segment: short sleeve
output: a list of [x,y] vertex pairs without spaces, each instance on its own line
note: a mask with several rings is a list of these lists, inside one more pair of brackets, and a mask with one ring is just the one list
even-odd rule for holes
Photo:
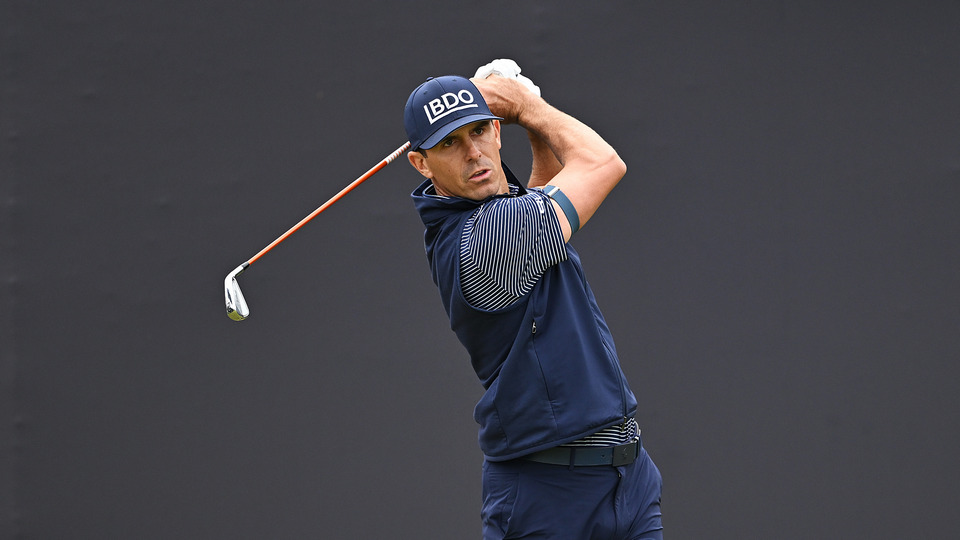
[[481,206],[467,221],[461,239],[460,261],[461,285],[466,300],[477,309],[494,310],[507,307],[529,292],[547,269],[567,259],[566,247],[558,218],[549,198],[540,190],[531,190],[522,196],[494,198]]

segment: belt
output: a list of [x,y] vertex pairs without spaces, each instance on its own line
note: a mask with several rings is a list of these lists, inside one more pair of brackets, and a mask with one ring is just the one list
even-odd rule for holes
[[523,457],[525,460],[548,464],[570,466],[618,466],[627,465],[634,462],[638,456],[640,445],[640,439],[629,443],[611,447],[570,447],[560,446],[533,453]]

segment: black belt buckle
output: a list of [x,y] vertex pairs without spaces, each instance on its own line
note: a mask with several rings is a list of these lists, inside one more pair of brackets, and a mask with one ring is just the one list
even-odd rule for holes
[[639,440],[627,444],[618,446],[613,448],[612,466],[619,466],[628,465],[634,462],[638,456],[639,446]]

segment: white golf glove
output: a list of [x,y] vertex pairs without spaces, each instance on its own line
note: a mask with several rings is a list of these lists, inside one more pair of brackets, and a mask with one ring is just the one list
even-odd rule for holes
[[486,78],[491,75],[496,74],[508,78],[513,78],[523,84],[535,94],[541,96],[540,88],[534,84],[532,80],[524,76],[520,75],[521,69],[515,61],[510,59],[497,59],[492,62],[480,67],[475,74],[475,78]]

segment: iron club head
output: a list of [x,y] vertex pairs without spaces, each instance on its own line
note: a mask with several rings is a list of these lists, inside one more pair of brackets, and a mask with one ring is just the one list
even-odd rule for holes
[[227,275],[224,281],[224,286],[226,309],[228,317],[235,321],[240,321],[246,319],[249,314],[249,309],[235,277],[239,274],[249,265],[245,263],[235,269]]

